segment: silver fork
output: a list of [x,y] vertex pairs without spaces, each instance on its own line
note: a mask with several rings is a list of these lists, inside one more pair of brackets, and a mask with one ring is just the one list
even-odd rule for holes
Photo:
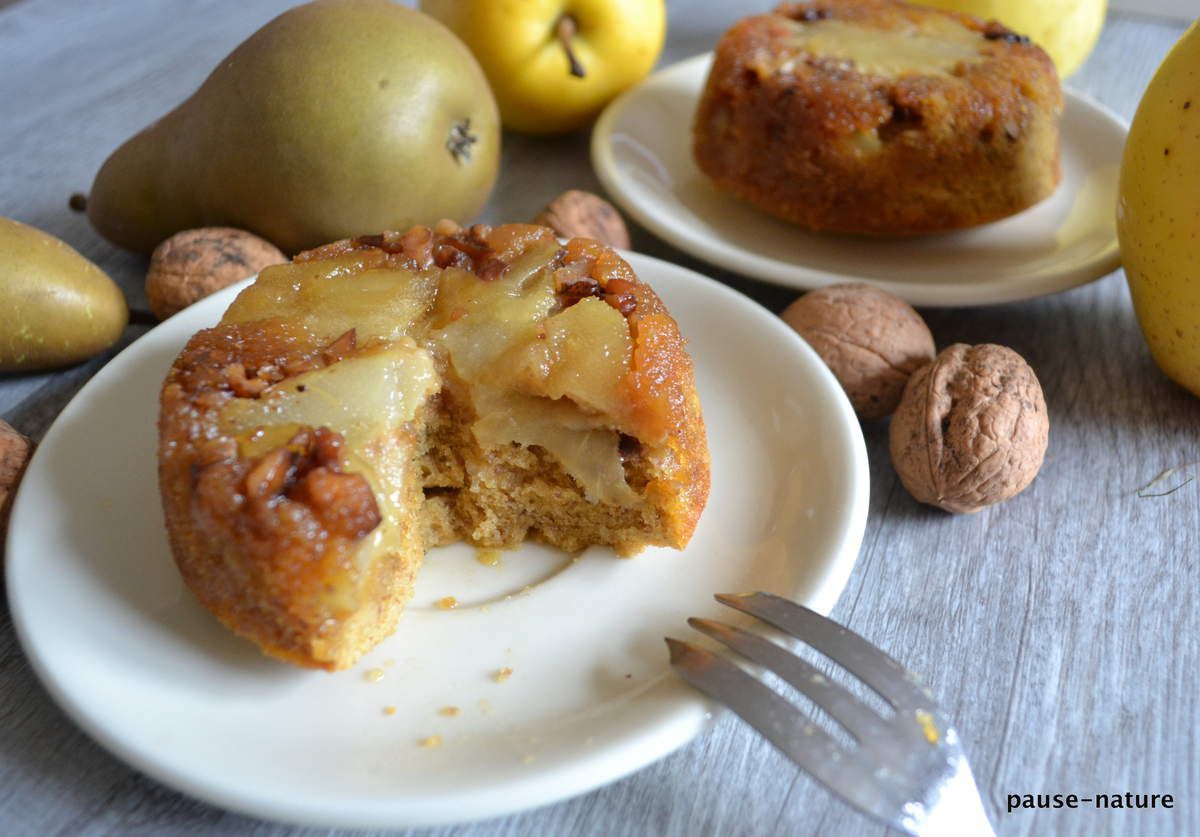
[[691,685],[734,710],[794,762],[851,805],[889,825],[922,837],[994,835],[958,735],[917,676],[861,637],[809,609],[776,595],[760,593],[716,595],[717,601],[759,619],[811,646],[857,677],[890,705],[894,712],[886,718],[790,651],[758,635],[720,621],[692,618],[687,623],[751,661],[780,676],[841,725],[856,743],[847,748],[815,725],[803,711],[725,657],[679,640],[667,638],[673,668]]

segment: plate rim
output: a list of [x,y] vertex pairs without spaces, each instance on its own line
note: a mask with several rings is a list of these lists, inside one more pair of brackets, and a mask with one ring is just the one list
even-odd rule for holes
[[[459,824],[503,816],[561,802],[611,784],[674,753],[716,723],[725,711],[700,695],[689,696],[669,717],[623,738],[618,746],[573,759],[570,770],[559,770],[550,784],[543,777],[513,778],[506,784],[490,787],[485,798],[469,809],[435,802],[415,812],[373,793],[359,799],[343,794],[337,811],[326,797],[313,804],[303,799],[282,800],[234,787],[181,768],[155,748],[127,742],[120,733],[104,723],[102,711],[90,709],[83,697],[68,687],[69,675],[58,671],[30,631],[30,617],[21,596],[23,560],[17,554],[24,540],[21,520],[34,512],[29,494],[19,487],[13,503],[4,561],[7,598],[14,630],[30,667],[57,706],[81,730],[117,758],[144,775],[196,800],[252,817],[305,826],[355,828],[397,828]],[[621,250],[621,256],[678,274],[680,280],[703,283],[727,303],[755,313],[766,327],[788,336],[824,383],[825,393],[840,416],[835,427],[847,454],[846,509],[828,569],[811,593],[810,606],[827,615],[847,585],[864,540],[869,502],[870,476],[865,440],[860,425],[842,389],[815,351],[779,318],[751,298],[701,273],[653,256]],[[28,466],[32,472],[79,412],[121,372],[117,359],[143,351],[142,339],[169,324],[169,320],[155,326],[112,358],[75,394],[50,425]],[[255,277],[249,277],[195,304],[220,311]],[[596,774],[598,763],[620,757],[620,749],[631,750],[633,758],[620,758],[621,767]],[[689,710],[703,710],[705,718],[700,724],[686,724]]]
[[[631,101],[638,97],[646,86],[674,75],[684,75],[713,60],[713,51],[705,51],[659,69],[621,94],[606,107],[594,124],[589,143],[592,166],[604,190],[639,224],[663,242],[705,262],[744,277],[802,291],[847,282],[864,282],[898,295],[913,305],[933,308],[995,305],[1037,298],[1075,288],[1106,277],[1121,267],[1119,244],[1114,227],[1113,236],[1094,259],[1070,269],[1044,274],[1033,281],[1006,284],[995,290],[977,282],[967,285],[928,285],[917,282],[883,280],[879,278],[827,271],[798,264],[790,264],[732,245],[717,247],[681,224],[671,224],[647,209],[624,188],[612,144],[613,125]],[[1098,115],[1128,135],[1129,121],[1091,97],[1064,86],[1064,114],[1067,108],[1084,108]]]

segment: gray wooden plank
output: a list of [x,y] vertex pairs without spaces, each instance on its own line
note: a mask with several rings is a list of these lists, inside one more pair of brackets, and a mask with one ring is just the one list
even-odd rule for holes
[[[1002,809],[1005,793],[1129,791],[1174,793],[1181,804],[1173,811],[1113,813],[1068,811],[999,815],[1002,834],[1200,834],[1200,755],[1197,751],[1200,626],[1196,610],[1199,482],[1161,498],[1138,498],[1135,491],[1165,468],[1196,461],[1200,403],[1165,380],[1148,359],[1119,273],[1091,286],[1036,301],[990,308],[925,312],[939,343],[1000,341],[1023,353],[1042,379],[1053,425],[1046,468],[1030,490],[1011,502],[971,517],[951,517],[914,504],[889,468],[885,425],[865,426],[872,471],[871,512],[862,554],[835,616],[925,674],[958,723],[993,807]],[[116,144],[188,94],[227,51],[291,0],[262,0],[253,4],[140,0],[108,5],[71,0],[26,0],[0,9],[0,212],[60,235],[111,273],[139,306],[144,261],[106,245],[65,205],[70,192],[85,190],[97,166]],[[670,758],[610,786],[565,803],[482,824],[428,830],[436,835],[611,834],[882,834],[823,791],[730,717]],[[83,735],[54,707],[19,652],[5,607],[0,626],[0,830],[7,834],[327,834],[250,820],[183,797],[121,765]],[[526,218],[565,187],[596,187],[582,136],[557,141],[506,137],[504,176],[484,216],[492,220]],[[1072,84],[1128,118],[1160,58],[1182,30],[1178,25],[1116,18]],[[0,415],[37,436],[101,361],[62,373],[0,379]],[[725,4],[704,0],[673,0],[666,63],[707,48],[732,18],[772,3]],[[777,311],[795,294],[714,270],[635,229],[635,247],[718,277]]]

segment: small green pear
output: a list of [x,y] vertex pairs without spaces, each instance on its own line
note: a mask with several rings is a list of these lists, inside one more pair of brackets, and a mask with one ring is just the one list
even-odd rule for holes
[[180,229],[229,225],[254,232],[290,254],[340,238],[450,219],[469,221],[485,203],[499,168],[500,133],[497,105],[481,69],[462,42],[435,19],[387,0],[319,0],[284,12],[235,49],[188,100],[121,146],[101,167],[89,196],[88,215],[98,232],[120,247],[146,252]]
[[0,217],[0,372],[57,367],[81,361],[106,349],[119,339],[128,321],[128,310],[122,292],[102,270],[59,239],[17,221]]

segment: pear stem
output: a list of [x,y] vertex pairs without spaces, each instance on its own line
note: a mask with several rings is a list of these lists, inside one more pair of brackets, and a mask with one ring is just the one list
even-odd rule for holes
[[565,14],[560,17],[556,27],[556,35],[562,45],[568,60],[570,74],[578,78],[584,78],[586,74],[585,69],[576,56],[572,47],[571,40],[576,34],[578,29],[576,21],[572,15]]

